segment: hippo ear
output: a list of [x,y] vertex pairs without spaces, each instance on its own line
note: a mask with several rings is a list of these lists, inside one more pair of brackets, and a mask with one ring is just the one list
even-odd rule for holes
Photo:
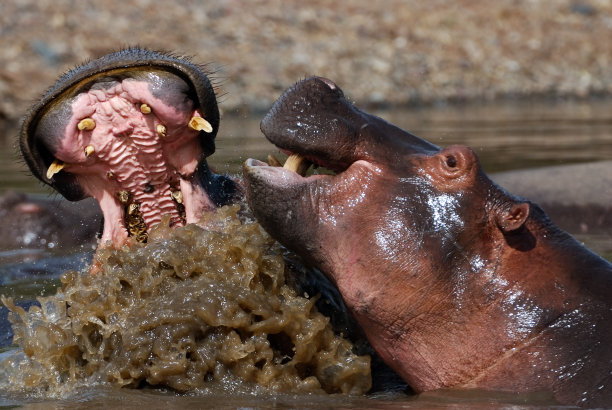
[[529,203],[525,202],[513,203],[508,207],[504,208],[498,208],[496,215],[496,221],[498,226],[502,232],[507,233],[514,231],[522,227],[529,215],[530,209]]

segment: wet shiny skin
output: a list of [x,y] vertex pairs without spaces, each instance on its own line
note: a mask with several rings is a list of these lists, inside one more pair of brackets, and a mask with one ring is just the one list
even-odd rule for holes
[[[334,176],[304,178],[248,161],[244,168],[250,203],[258,219],[271,234],[327,274],[336,283],[344,299],[380,355],[417,391],[454,387],[512,391],[551,390],[561,402],[592,405],[611,402],[612,390],[609,379],[610,350],[605,348],[612,339],[612,266],[553,225],[536,205],[512,196],[493,184],[482,171],[474,153],[466,147],[452,146],[442,150],[350,105],[338,89],[314,77],[296,84],[279,99],[261,125],[269,140],[283,149],[342,172]],[[342,124],[341,134],[334,124]]]

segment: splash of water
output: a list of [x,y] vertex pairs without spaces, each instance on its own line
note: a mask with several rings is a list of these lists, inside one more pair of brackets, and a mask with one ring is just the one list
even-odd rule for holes
[[40,307],[33,307],[28,311],[14,305],[11,299],[2,298],[9,310],[18,349],[0,364],[0,390],[60,397],[78,387],[95,383],[136,387],[144,385],[165,386],[180,392],[337,392],[363,394],[371,387],[370,357],[354,355],[351,343],[334,333],[327,318],[316,310],[314,298],[300,297],[286,279],[285,266],[277,245],[256,222],[242,222],[237,215],[239,207],[222,207],[217,213],[206,216],[200,224],[171,229],[167,227],[167,220],[151,232],[148,245],[137,244],[119,250],[105,249],[98,255],[103,270],[98,275],[91,275],[68,271],[62,277],[62,286],[54,296],[39,298]]

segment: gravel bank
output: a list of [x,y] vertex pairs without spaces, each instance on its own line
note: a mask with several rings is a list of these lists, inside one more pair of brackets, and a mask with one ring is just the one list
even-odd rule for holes
[[107,0],[100,2],[57,0],[10,0],[0,2],[0,24],[2,44],[0,48],[0,118],[12,125],[35,99],[64,71],[82,61],[121,47],[135,44],[194,56],[196,62],[210,62],[220,85],[221,107],[226,112],[235,108],[266,109],[285,88],[306,75],[317,74],[332,78],[355,100],[361,103],[411,104],[470,99],[493,99],[502,96],[552,95],[586,97],[595,94],[612,95],[612,0],[500,0],[489,2],[472,0],[384,1],[357,0],[332,4],[322,0],[306,2],[299,0],[272,1],[252,0],[247,2],[226,0],[161,2],[145,0]]

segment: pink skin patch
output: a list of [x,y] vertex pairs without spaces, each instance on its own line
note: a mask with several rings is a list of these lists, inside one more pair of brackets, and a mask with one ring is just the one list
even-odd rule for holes
[[[157,98],[151,92],[147,82],[133,79],[125,79],[109,88],[91,90],[77,96],[71,105],[72,115],[54,157],[66,163],[65,171],[77,176],[79,185],[99,202],[105,220],[101,243],[109,241],[115,247],[121,246],[128,236],[125,222],[127,203],[119,201],[119,192],[126,191],[129,195],[129,204],[138,204],[141,217],[147,229],[160,222],[162,215],[170,215],[172,225],[197,222],[203,213],[216,208],[202,188],[192,182],[193,174],[204,153],[199,140],[199,132],[188,127],[189,120],[200,113],[187,104],[188,110],[181,111]],[[93,119],[95,128],[79,130],[78,123],[87,118]],[[176,201],[170,195],[181,191],[182,200]],[[142,104],[146,104],[151,110],[141,110]]]
[[42,207],[40,205],[33,203],[29,202],[25,202],[23,203],[17,204],[14,209],[18,212],[22,214],[31,214],[38,213],[42,211]]

